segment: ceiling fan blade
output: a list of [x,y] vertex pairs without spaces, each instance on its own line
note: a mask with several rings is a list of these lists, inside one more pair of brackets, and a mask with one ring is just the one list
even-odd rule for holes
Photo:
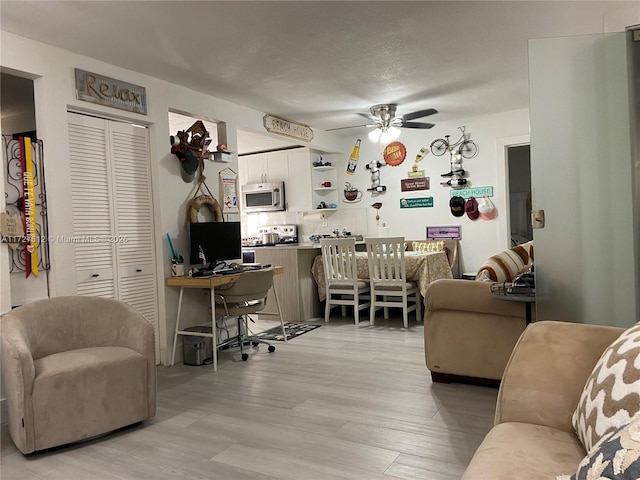
[[430,129],[436,125],[430,123],[416,122],[404,122],[403,120],[401,127],[404,128]]
[[379,126],[376,124],[367,124],[363,125],[357,125],[344,127],[340,127],[328,129],[324,130],[326,131],[333,131],[346,129],[353,128],[370,127],[374,127]]
[[435,109],[431,108],[430,109],[422,110],[411,113],[406,114],[401,117],[403,121],[406,121],[424,117],[438,113],[439,112]]

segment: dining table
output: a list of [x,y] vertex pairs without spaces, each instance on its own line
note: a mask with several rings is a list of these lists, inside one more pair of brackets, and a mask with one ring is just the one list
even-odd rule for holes
[[[429,252],[405,251],[404,256],[407,281],[414,281],[418,283],[419,289],[424,300],[428,286],[431,282],[437,279],[449,279],[453,278],[452,271],[445,251]],[[312,275],[318,287],[318,295],[321,303],[326,297],[324,267],[321,254],[315,257],[312,266]],[[369,269],[367,252],[356,252],[357,275],[360,280],[369,280]]]

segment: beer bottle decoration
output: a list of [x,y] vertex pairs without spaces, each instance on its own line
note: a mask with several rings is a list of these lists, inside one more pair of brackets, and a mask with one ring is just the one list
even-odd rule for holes
[[353,174],[355,171],[359,157],[359,152],[361,141],[360,139],[357,139],[356,143],[352,152],[349,159],[346,172],[348,174]]

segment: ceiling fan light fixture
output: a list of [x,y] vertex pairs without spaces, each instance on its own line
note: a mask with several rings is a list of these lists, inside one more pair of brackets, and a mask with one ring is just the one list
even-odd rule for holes
[[382,130],[380,137],[380,142],[382,143],[386,143],[394,140],[398,138],[400,134],[400,129],[399,129],[395,127],[391,126],[387,128]]
[[380,127],[376,127],[376,128],[372,130],[368,133],[368,137],[371,142],[378,143],[380,140],[382,131]]

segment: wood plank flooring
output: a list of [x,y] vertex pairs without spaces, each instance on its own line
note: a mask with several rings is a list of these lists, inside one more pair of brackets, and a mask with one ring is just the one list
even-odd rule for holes
[[[411,320],[409,330],[404,330],[401,319],[378,320],[373,328],[365,321],[356,327],[349,318],[335,317],[318,329],[285,343],[275,341],[276,351],[268,354],[265,345],[253,350],[247,363],[232,352],[221,352],[218,373],[207,366],[158,367],[158,410],[155,418],[87,442],[26,456],[17,451],[9,438],[7,426],[2,426],[0,476],[4,480],[44,479],[67,480],[179,479],[236,480],[330,480],[459,479],[477,446],[492,424],[497,390],[480,386],[432,384],[424,362],[423,327]],[[258,321],[256,332],[272,327],[274,322]]]

